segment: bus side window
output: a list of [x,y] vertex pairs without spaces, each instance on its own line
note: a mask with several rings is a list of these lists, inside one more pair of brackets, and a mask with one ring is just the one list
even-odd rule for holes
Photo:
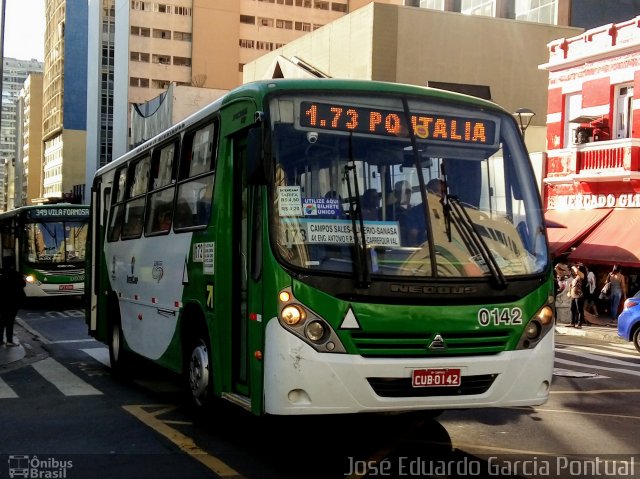
[[107,234],[107,239],[109,242],[118,241],[121,233],[124,207],[122,203],[125,197],[126,187],[126,174],[127,172],[126,167],[119,168],[115,174],[114,183],[115,190],[112,195],[113,203],[110,207],[109,224]]
[[144,197],[127,202],[125,206],[124,222],[122,228],[122,239],[139,238],[142,232],[144,223]]
[[217,140],[216,135],[218,129],[216,121],[186,134],[183,143],[179,182],[178,186],[174,224],[174,229],[206,226],[209,222],[211,214],[211,205],[213,194],[214,175]]

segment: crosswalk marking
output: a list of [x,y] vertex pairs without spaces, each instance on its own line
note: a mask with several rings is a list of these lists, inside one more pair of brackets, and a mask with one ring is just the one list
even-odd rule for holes
[[603,355],[630,359],[640,365],[640,356],[634,348],[626,348],[614,345],[610,346],[594,347],[577,345],[573,345],[569,348],[556,349],[556,353],[561,353],[569,351],[580,351],[591,352]]
[[565,350],[560,353],[571,356],[576,356],[581,358],[594,360],[600,362],[601,362],[623,366],[636,366],[639,365],[632,362],[619,359],[613,358],[608,355],[596,354],[591,354],[586,352]]
[[18,396],[9,385],[5,383],[1,377],[0,378],[0,399],[11,398],[17,398]]
[[[604,370],[607,371],[611,371],[626,374],[637,376],[640,376],[640,371],[632,370],[631,369],[615,368],[597,365],[597,370],[600,371]],[[575,366],[586,367],[595,367],[593,365],[582,363],[575,361],[567,360],[556,357],[555,362],[557,363]]]
[[58,389],[66,396],[95,395],[101,395],[101,392],[78,377],[57,361],[51,358],[47,358],[32,365],[35,370]]
[[82,349],[82,351],[101,363],[109,367],[110,367],[110,362],[108,349],[104,347],[100,347],[96,348],[92,348]]

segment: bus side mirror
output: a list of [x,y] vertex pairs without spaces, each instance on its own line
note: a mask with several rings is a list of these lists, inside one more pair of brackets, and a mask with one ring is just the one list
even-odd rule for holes
[[247,167],[248,183],[254,185],[261,185],[266,183],[267,174],[265,170],[264,149],[262,144],[263,130],[262,126],[259,122],[255,127],[251,128],[247,131]]

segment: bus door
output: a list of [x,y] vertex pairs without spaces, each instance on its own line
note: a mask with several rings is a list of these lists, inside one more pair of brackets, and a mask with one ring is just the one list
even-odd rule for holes
[[104,275],[104,269],[100,263],[102,256],[104,245],[105,227],[104,222],[107,216],[107,208],[110,203],[111,187],[103,188],[103,182],[99,178],[91,189],[91,206],[88,239],[89,246],[86,251],[90,252],[89,269],[86,273],[85,292],[88,296],[89,311],[86,317],[90,334],[101,340],[106,339],[106,330],[97,332],[97,322],[98,302],[106,300],[102,292],[107,290],[107,279]]
[[262,371],[261,352],[263,348],[262,315],[262,285],[260,275],[256,273],[261,265],[255,264],[261,261],[261,255],[255,252],[262,246],[261,203],[260,187],[249,184],[247,176],[247,165],[248,149],[247,130],[233,138],[234,166],[234,191],[233,198],[234,238],[232,243],[238,252],[234,255],[235,263],[233,281],[232,331],[233,377],[234,391],[251,398],[251,409],[258,413],[262,407],[262,398],[259,387],[262,383]]

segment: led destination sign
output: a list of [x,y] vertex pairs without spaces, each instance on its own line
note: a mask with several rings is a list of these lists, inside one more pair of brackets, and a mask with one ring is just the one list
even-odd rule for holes
[[[359,106],[354,106],[313,102],[301,102],[300,109],[300,123],[301,127],[390,136],[406,136],[407,128],[406,117],[402,111],[385,110]],[[410,119],[411,125],[415,135],[418,139],[480,145],[495,145],[496,123],[485,119],[457,117],[434,114],[411,114]]]

